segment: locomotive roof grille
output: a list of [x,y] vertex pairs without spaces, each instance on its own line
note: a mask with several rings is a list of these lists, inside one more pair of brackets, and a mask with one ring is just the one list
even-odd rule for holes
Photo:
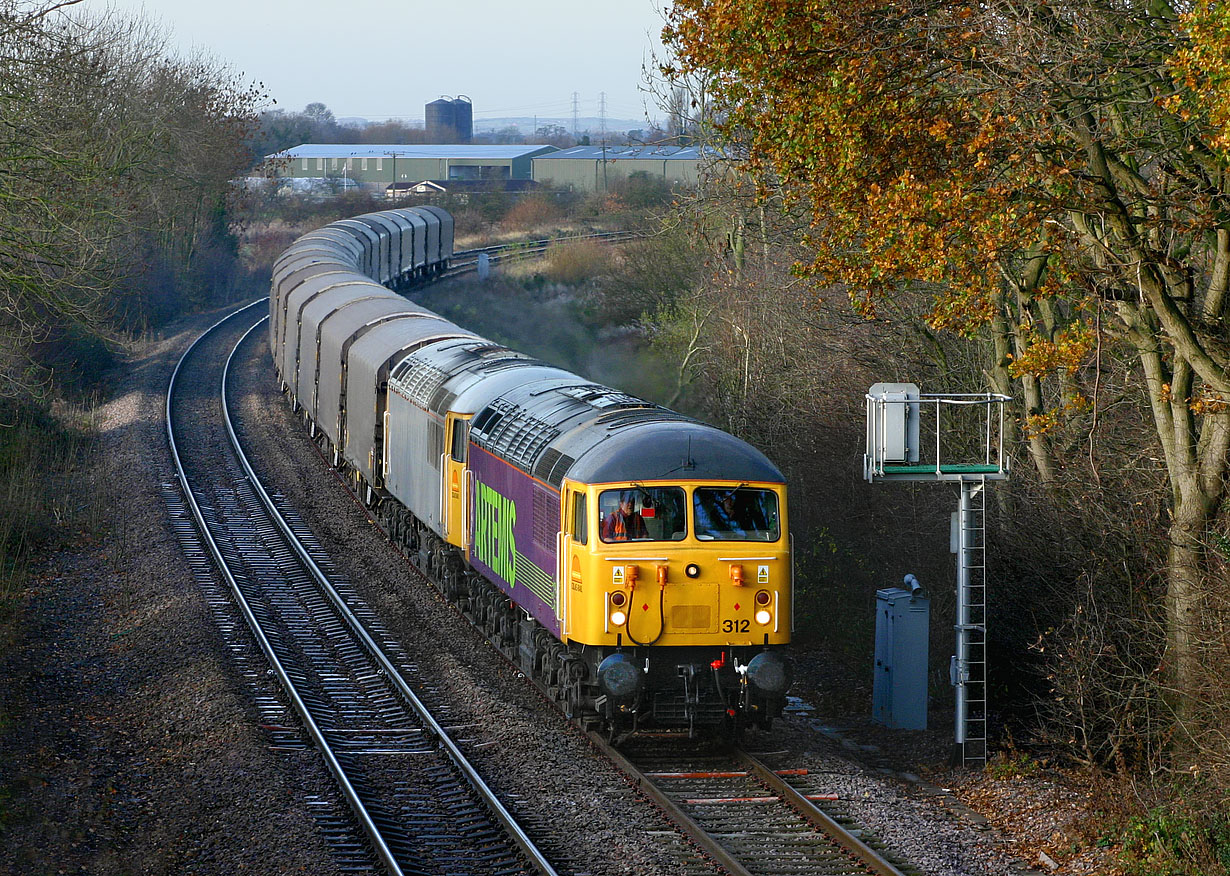
[[447,390],[446,385],[442,383],[436,390],[432,397],[430,404],[430,408],[438,413],[444,413],[450,409],[452,404],[457,399],[457,394]]
[[521,355],[493,358],[482,362],[472,370],[484,373],[491,373],[512,368],[530,365],[542,364],[535,359]]
[[600,409],[617,406],[626,407],[642,407],[649,403],[621,391],[595,384],[562,387],[558,389],[560,393],[583,402]]
[[533,471],[535,461],[544,447],[561,434],[558,429],[541,420],[524,414],[518,407],[503,399],[496,399],[476,417],[471,427],[471,435],[476,444],[527,472]]
[[505,346],[491,342],[479,342],[465,347],[466,350],[478,356],[484,356],[502,353],[513,355],[516,353]]
[[558,488],[562,486],[563,477],[575,461],[573,457],[563,454],[554,448],[548,447],[539,457],[534,466],[532,472],[533,476]]
[[430,364],[417,359],[412,356],[397,368],[400,376],[395,374],[394,379],[398,386],[409,399],[421,407],[427,408],[434,393],[449,377],[448,373]]
[[500,417],[504,416],[493,407],[488,406],[477,415],[471,424],[471,429],[472,433],[477,434],[484,432],[493,417]]

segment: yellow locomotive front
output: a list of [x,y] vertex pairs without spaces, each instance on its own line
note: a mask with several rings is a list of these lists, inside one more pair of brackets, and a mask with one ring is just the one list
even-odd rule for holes
[[561,583],[565,582],[561,637],[575,650],[579,645],[597,665],[595,707],[609,721],[636,724],[649,717],[656,725],[681,726],[754,723],[766,725],[780,712],[789,678],[779,650],[791,640],[792,570],[784,483],[706,480],[664,480],[593,484],[565,481]]

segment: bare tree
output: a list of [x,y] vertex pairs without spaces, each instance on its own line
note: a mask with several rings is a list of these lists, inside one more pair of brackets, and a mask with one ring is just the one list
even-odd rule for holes
[[220,65],[205,59],[175,60],[164,56],[165,37],[145,22],[124,20],[114,12],[98,17],[83,16],[68,3],[30,4],[0,1],[0,351],[0,399],[36,395],[48,379],[28,351],[50,335],[68,329],[113,340],[117,314],[127,306],[122,294],[146,268],[153,254],[190,271],[204,241],[216,232],[230,179],[243,169],[247,160],[243,144],[259,94],[233,80]]

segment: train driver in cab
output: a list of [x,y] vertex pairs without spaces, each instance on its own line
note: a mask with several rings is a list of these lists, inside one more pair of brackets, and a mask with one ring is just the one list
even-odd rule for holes
[[645,539],[649,537],[646,525],[642,517],[634,508],[634,492],[629,490],[620,492],[618,507],[605,517],[601,523],[600,536],[603,542],[622,542],[632,540]]
[[721,533],[727,537],[742,538],[744,531],[735,508],[735,491],[733,490],[718,492],[714,490],[697,491],[694,502],[698,537],[705,539],[714,538]]

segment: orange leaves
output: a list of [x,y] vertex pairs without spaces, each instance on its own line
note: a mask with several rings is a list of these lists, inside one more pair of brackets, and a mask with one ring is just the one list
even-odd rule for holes
[[707,3],[703,0],[679,0],[672,13],[673,45],[684,62],[718,75],[717,99],[728,135],[741,138],[774,179],[786,180],[787,198],[804,192],[811,208],[813,261],[806,273],[822,282],[845,284],[868,313],[876,296],[903,283],[950,289],[931,314],[933,323],[966,335],[986,322],[1000,280],[987,253],[1012,253],[1035,231],[1016,203],[1021,184],[1011,178],[1024,166],[1022,145],[1010,135],[1016,120],[987,92],[962,90],[966,59],[978,37],[974,7],[965,4],[913,7],[882,0],[821,0],[800,4],[760,3]]
[[1065,419],[1088,409],[1090,404],[1087,398],[1078,394],[1066,402],[1059,408],[1033,414],[1026,417],[1023,423],[1024,431],[1027,438],[1034,438],[1044,436],[1058,427]]
[[1026,374],[1038,377],[1060,372],[1072,374],[1087,360],[1096,340],[1093,326],[1082,320],[1077,320],[1056,333],[1053,340],[1040,335],[1033,326],[1022,326],[1018,332],[1018,342],[1022,349],[1009,368],[1015,378]]
[[948,142],[954,126],[950,120],[941,117],[934,120],[927,130],[928,134],[934,139],[941,142]]
[[1196,397],[1190,400],[1189,407],[1194,414],[1200,415],[1223,414],[1230,409],[1230,400],[1211,392]]
[[1168,65],[1177,87],[1173,93],[1159,96],[1156,103],[1181,120],[1206,119],[1213,132],[1211,144],[1216,149],[1230,152],[1230,11],[1224,3],[1199,0],[1191,11],[1182,16],[1181,20],[1186,32],[1182,45],[1168,60]]
[[1230,400],[1213,390],[1205,387],[1188,398],[1184,399],[1178,399],[1174,396],[1172,384],[1168,382],[1163,382],[1158,395],[1159,400],[1172,404],[1182,401],[1192,413],[1198,416],[1216,414],[1223,414],[1230,409]]

